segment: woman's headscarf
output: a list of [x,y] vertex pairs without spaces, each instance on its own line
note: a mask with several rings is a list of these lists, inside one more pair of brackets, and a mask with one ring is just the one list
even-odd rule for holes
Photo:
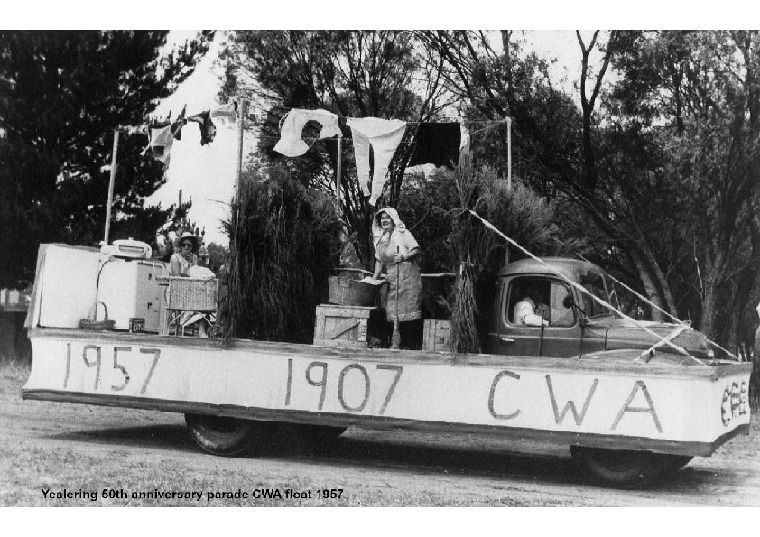
[[403,232],[407,230],[404,224],[401,220],[396,209],[387,207],[376,212],[373,218],[372,225],[372,229],[373,243],[376,248],[378,243],[379,243],[385,232],[380,224],[380,216],[384,213],[390,217],[394,223],[394,231]]

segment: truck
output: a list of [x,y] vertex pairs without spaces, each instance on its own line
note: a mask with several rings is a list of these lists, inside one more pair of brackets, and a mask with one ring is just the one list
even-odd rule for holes
[[[373,308],[325,307],[337,317],[318,317],[314,345],[238,339],[220,340],[119,329],[112,325],[100,330],[80,322],[99,300],[98,277],[103,261],[97,250],[42,244],[27,322],[33,349],[32,370],[22,392],[23,399],[95,404],[183,413],[190,433],[201,449],[215,455],[233,456],[269,445],[284,428],[324,446],[349,427],[501,435],[567,446],[587,477],[610,487],[645,487],[688,463],[694,456],[708,456],[736,435],[749,433],[750,413],[748,394],[751,365],[715,358],[705,337],[686,327],[651,323],[640,328],[608,311],[602,311],[581,287],[608,303],[615,302],[606,274],[593,264],[556,258],[509,263],[500,274],[482,354],[466,354],[434,349],[402,350],[369,347],[366,321]],[[511,313],[520,287],[530,282],[544,287],[550,310],[548,327],[517,326]],[[155,286],[155,276],[141,283]]]
[[[685,349],[694,357],[708,361],[722,354],[704,335],[685,324],[645,321],[634,322],[622,317],[591,297],[596,297],[620,310],[615,281],[603,270],[591,262],[561,257],[545,257],[539,261],[529,258],[506,264],[499,273],[483,349],[489,354],[521,356],[544,356],[562,358],[578,357],[588,353],[626,349],[646,349],[659,344],[658,352],[679,354],[678,346]],[[542,301],[546,303],[548,325],[544,327],[526,326],[518,323],[514,316],[514,307],[528,288],[537,290]],[[574,282],[588,292],[582,293],[567,282]],[[672,345],[664,344],[661,340],[669,337]]]

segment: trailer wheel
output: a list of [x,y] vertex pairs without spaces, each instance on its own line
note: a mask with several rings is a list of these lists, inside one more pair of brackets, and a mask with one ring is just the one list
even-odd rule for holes
[[645,451],[614,450],[571,446],[571,455],[592,480],[603,485],[621,488],[638,488],[652,485],[668,468],[668,456]]
[[217,416],[193,414],[185,414],[185,421],[195,442],[206,452],[219,456],[235,457],[271,439],[275,426],[267,422],[259,422],[221,416]]

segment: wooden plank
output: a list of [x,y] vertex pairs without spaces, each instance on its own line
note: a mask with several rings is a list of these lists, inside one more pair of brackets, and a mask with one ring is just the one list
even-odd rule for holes
[[324,335],[323,339],[330,340],[335,339],[344,334],[359,324],[359,319],[345,319],[338,322],[328,331]]
[[371,312],[379,308],[372,307],[350,306],[328,305],[325,304],[317,306],[317,315],[323,315],[335,317],[346,317],[369,318]]
[[[649,364],[634,363],[640,350],[621,351],[614,353],[621,357],[620,362],[599,361],[592,355],[585,355],[581,358],[552,358],[529,356],[505,356],[481,354],[460,354],[455,357],[449,353],[408,350],[394,350],[368,347],[365,352],[368,359],[400,364],[425,362],[452,365],[459,367],[479,366],[518,367],[542,372],[548,368],[558,371],[575,372],[601,372],[613,375],[629,375],[633,373],[650,377],[691,378],[706,378],[714,380],[739,373],[748,375],[752,370],[752,363],[736,363],[712,366],[693,364],[674,366],[657,363],[658,354]],[[221,340],[198,338],[186,338],[180,339],[152,334],[131,334],[127,332],[111,331],[94,332],[75,329],[43,328],[32,328],[28,334],[28,338],[59,338],[109,343],[122,342],[127,344],[197,348],[213,352],[225,352]],[[350,361],[358,358],[354,352],[302,344],[260,341],[234,338],[230,343],[230,349],[264,355],[283,355],[304,356],[314,358],[332,358]]]
[[22,399],[90,404],[184,413],[193,413],[272,421],[283,421],[338,426],[359,425],[376,429],[401,429],[431,432],[441,432],[486,434],[543,441],[557,445],[578,445],[588,447],[623,449],[646,449],[661,453],[696,456],[709,456],[720,446],[735,436],[749,433],[749,425],[742,425],[711,442],[662,440],[640,437],[568,432],[433,421],[422,421],[350,414],[272,409],[225,404],[221,405],[206,403],[162,400],[150,398],[60,391],[56,390],[22,390]]

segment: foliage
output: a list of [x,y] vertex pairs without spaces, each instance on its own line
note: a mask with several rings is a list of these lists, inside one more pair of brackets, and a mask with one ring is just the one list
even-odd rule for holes
[[663,194],[657,204],[660,208],[648,229],[652,235],[667,230],[665,241],[653,241],[653,249],[679,299],[679,309],[686,312],[707,334],[725,343],[738,344],[756,321],[753,306],[758,297],[755,264],[760,258],[760,226],[756,210],[760,189],[760,81],[758,77],[760,33],[738,31],[674,32],[623,32],[619,52],[613,57],[615,66],[627,74],[614,88],[615,122],[625,132],[634,132],[646,151],[643,155],[656,165],[642,184]]
[[[293,173],[293,177],[308,186],[335,193],[338,153],[336,139],[316,141],[309,152],[293,160],[271,151],[280,135],[280,121],[290,108],[323,109],[336,113],[340,117],[343,136],[341,158],[340,211],[350,234],[356,237],[357,254],[370,270],[373,258],[369,229],[374,208],[369,206],[358,185],[350,131],[342,119],[349,116],[391,118],[413,121],[424,121],[434,117],[446,104],[435,66],[426,60],[426,51],[419,47],[415,35],[407,31],[239,31],[232,35],[228,55],[232,66],[229,70],[227,91],[248,95],[256,101],[274,105],[267,110],[261,129],[259,152],[264,162],[280,162]],[[414,128],[410,125],[389,169],[389,186],[378,206],[397,205],[406,160],[412,149],[411,141]],[[250,74],[256,83],[246,83],[245,74]]]
[[495,179],[488,169],[483,173],[478,173],[466,159],[456,170],[456,189],[458,196],[458,210],[453,223],[450,235],[450,241],[457,263],[455,292],[451,318],[451,347],[454,352],[475,353],[480,352],[480,338],[478,326],[482,326],[480,311],[478,307],[477,286],[480,275],[486,265],[488,255],[496,241],[496,237],[466,212],[470,209],[477,209],[481,191],[485,189],[487,181]]
[[229,249],[225,246],[211,242],[207,247],[209,258],[208,267],[214,272],[218,274],[220,272],[220,268],[227,263],[229,253]]
[[[544,62],[523,52],[512,31],[501,31],[502,51],[492,46],[490,37],[482,32],[419,32],[424,45],[444,60],[445,86],[468,101],[470,119],[512,117],[513,167],[537,193],[555,201],[555,207],[566,215],[567,232],[579,237],[589,234],[589,259],[599,262],[662,308],[688,318],[719,342],[734,344],[756,320],[750,302],[758,299],[758,285],[753,267],[760,257],[760,221],[757,216],[759,95],[758,32],[703,31],[699,32],[596,32],[576,35],[581,53],[580,107],[553,85]],[[504,155],[476,141],[476,163],[504,167]],[[488,134],[494,149],[503,144],[504,133],[496,131]],[[605,86],[605,72],[616,70],[614,86]]]
[[219,312],[226,330],[225,337],[243,337],[264,340],[310,343],[313,339],[315,306],[327,298],[329,270],[336,266],[340,250],[340,233],[342,229],[335,210],[334,201],[323,193],[308,189],[293,179],[288,171],[278,166],[265,170],[256,170],[245,179],[236,211],[228,230],[231,239],[228,280],[228,293]]
[[[510,237],[533,253],[543,256],[552,255],[563,255],[567,256],[588,255],[590,248],[588,240],[574,229],[583,222],[570,222],[574,217],[577,221],[578,213],[570,214],[566,208],[539,195],[519,178],[515,178],[511,190],[505,178],[499,176],[494,168],[484,166],[478,170],[469,172],[479,174],[477,204],[477,211]],[[419,178],[407,179],[401,193],[399,209],[407,226],[424,249],[422,272],[444,272],[454,270],[458,263],[454,258],[449,237],[460,202],[456,172],[443,172],[426,179]],[[492,247],[487,265],[491,271],[497,271],[505,258],[505,244],[500,241]],[[525,255],[513,249],[510,253],[511,260],[517,260]]]
[[[42,242],[64,242],[72,244],[95,244],[102,238],[114,130],[120,125],[142,125],[160,100],[169,95],[192,71],[197,61],[206,50],[209,33],[203,33],[200,40],[187,43],[181,50],[162,56],[167,31],[1,31],[0,36],[0,227],[7,231],[0,236],[0,250],[16,254],[2,257],[0,264],[0,287],[22,285],[33,277],[37,247]],[[144,136],[121,134],[118,150],[118,170],[115,187],[113,231],[115,235],[133,236],[151,243],[154,230],[163,223],[166,215],[160,211],[143,209],[143,200],[162,183],[162,164],[141,155],[148,139]]]
[[[425,237],[446,252],[433,251],[433,261],[427,261],[428,270],[440,270],[454,272],[457,276],[453,292],[451,321],[452,325],[452,349],[458,352],[479,352],[484,328],[482,308],[488,308],[493,299],[492,291],[499,270],[505,262],[505,241],[468,213],[471,209],[534,254],[542,256],[583,252],[583,241],[566,237],[555,221],[556,217],[554,206],[518,181],[511,186],[491,168],[474,169],[469,158],[464,158],[455,171],[435,178],[433,186],[417,191],[430,193],[430,198],[447,203],[446,208],[431,203],[427,208],[414,197],[406,210],[407,225],[412,229],[417,225],[426,232],[416,236],[427,252],[431,250],[426,244]],[[431,219],[427,226],[420,226],[426,217]],[[421,213],[423,217],[419,219],[414,216]]]
[[453,254],[449,240],[453,221],[452,208],[457,207],[459,199],[456,187],[456,177],[454,173],[447,172],[432,176],[428,179],[420,178],[406,178],[399,197],[398,210],[406,226],[413,234],[423,251],[421,259],[421,269],[423,273],[451,272],[457,264]]

